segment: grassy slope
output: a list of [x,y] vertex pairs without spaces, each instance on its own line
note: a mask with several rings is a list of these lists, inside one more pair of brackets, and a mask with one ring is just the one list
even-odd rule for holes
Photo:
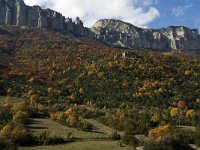
[[51,146],[46,146],[30,147],[22,147],[18,149],[20,150],[132,150],[135,148],[128,146],[120,147],[117,143],[116,141],[86,141],[84,142],[76,142],[63,145]]
[[[103,125],[98,125],[101,124],[96,121],[95,120],[95,125],[99,127],[98,128],[95,132],[87,132],[81,131],[77,129],[67,127],[55,122],[48,119],[31,118],[32,122],[33,123],[28,126],[31,130],[32,131],[38,133],[38,132],[47,131],[50,133],[50,136],[59,136],[63,137],[67,136],[67,133],[72,132],[72,137],[76,138],[80,138],[81,141],[76,142],[62,145],[51,146],[47,146],[27,147],[20,147],[19,150],[58,150],[86,150],[108,150],[112,149],[117,150],[130,150],[134,148],[130,146],[123,145],[123,147],[120,147],[117,141],[111,141],[108,139],[108,133],[102,132],[100,131],[104,131],[106,129],[112,130],[110,128]],[[92,124],[94,121],[93,119]]]
[[32,124],[31,124],[27,127],[31,128],[31,131],[36,132],[41,132],[45,131],[49,132],[50,136],[56,136],[67,137],[67,133],[72,132],[72,134],[71,136],[75,138],[86,139],[100,139],[109,137],[107,135],[103,133],[93,132],[86,132],[76,129],[67,127],[60,124],[56,122],[49,120],[51,119],[46,119],[32,118]]

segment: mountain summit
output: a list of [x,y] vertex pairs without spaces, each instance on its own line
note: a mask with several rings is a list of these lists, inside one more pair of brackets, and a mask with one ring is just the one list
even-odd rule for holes
[[157,29],[147,29],[139,28],[129,23],[124,22],[119,20],[108,19],[104,19],[97,22],[96,23],[91,29],[97,36],[97,38],[108,44],[123,47],[142,49],[147,49],[164,51],[177,50],[199,50],[200,48],[200,36],[197,29],[192,29],[182,26],[171,26],[167,28]]
[[71,18],[66,18],[59,13],[50,9],[43,9],[39,6],[35,6],[31,7],[26,5],[23,0],[0,0],[0,25],[10,25],[23,26],[32,28],[34,27],[43,28],[47,28],[61,32],[65,34],[72,34],[76,36],[82,36],[100,41],[110,46],[115,47],[120,47],[134,49],[144,50],[171,51],[173,50],[178,51],[182,50],[185,51],[195,51],[200,50],[200,36],[197,29],[191,29],[186,27],[180,26],[171,26],[167,28],[157,29],[147,29],[139,28],[129,23],[124,22],[119,20],[107,19],[100,20],[90,29],[83,26],[83,22],[77,17],[74,23]]

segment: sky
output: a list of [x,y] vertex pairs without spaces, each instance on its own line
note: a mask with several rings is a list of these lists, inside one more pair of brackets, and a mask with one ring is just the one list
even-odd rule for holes
[[25,0],[26,5],[38,5],[44,8],[49,8],[57,11],[61,13],[66,17],[74,18],[79,17],[83,20],[85,26],[90,27],[96,22],[101,19],[119,19],[137,26],[147,28],[159,28],[166,27],[172,25],[178,26],[181,25],[186,26],[192,28],[198,28],[200,31],[200,0]]

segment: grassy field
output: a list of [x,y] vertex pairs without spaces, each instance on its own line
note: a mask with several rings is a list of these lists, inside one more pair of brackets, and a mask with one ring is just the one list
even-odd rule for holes
[[[31,122],[32,123],[27,126],[32,132],[36,132],[37,133],[45,131],[49,132],[49,135],[53,137],[54,136],[67,137],[67,133],[71,132],[73,134],[70,136],[81,139],[79,140],[75,142],[61,145],[51,146],[46,146],[26,147],[20,147],[19,150],[112,150],[110,149],[117,150],[133,150],[134,148],[130,146],[122,145],[124,146],[120,147],[118,141],[110,141],[108,138],[111,129],[110,128],[103,125],[97,121],[93,120],[89,120],[96,128],[96,130],[91,132],[85,132],[74,128],[70,128],[62,125],[49,119],[41,118],[30,118]],[[106,129],[110,129],[107,132]]]
[[123,147],[120,147],[117,143],[116,141],[82,141],[80,142],[76,142],[62,145],[50,146],[46,146],[30,147],[20,147],[19,150],[134,150],[134,148],[132,147],[123,145]]
[[71,132],[72,133],[71,136],[75,138],[86,139],[97,139],[108,138],[108,135],[104,134],[106,133],[96,132],[85,132],[74,128],[70,128],[66,126],[64,126],[60,124],[49,119],[39,118],[31,118],[31,121],[32,123],[28,125],[28,128],[30,128],[30,130],[37,133],[41,133],[41,132],[45,131],[49,132],[50,136],[54,136],[67,137],[67,133]]

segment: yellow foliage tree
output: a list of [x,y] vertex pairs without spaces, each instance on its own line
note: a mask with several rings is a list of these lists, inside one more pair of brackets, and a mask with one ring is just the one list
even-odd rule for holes
[[34,92],[33,90],[29,90],[27,96],[30,98],[32,94],[33,96]]
[[26,138],[27,134],[26,129],[18,127],[16,127],[16,129],[15,127],[11,133],[12,138],[16,141],[17,140],[22,140]]
[[155,114],[151,117],[151,121],[156,122],[158,122],[160,119],[160,115],[159,114]]
[[12,129],[13,128],[9,125],[5,125],[0,132],[0,136],[6,138],[10,138]]
[[156,128],[152,129],[149,131],[149,135],[147,136],[154,138],[159,138],[166,134],[166,133],[170,131],[171,127],[168,123],[167,125],[159,126]]
[[26,104],[23,102],[17,102],[19,103],[14,103],[12,109],[11,107],[12,112],[16,113],[18,111],[25,111],[26,109]]
[[49,94],[53,93],[53,91],[54,91],[52,87],[49,87],[47,90]]
[[189,110],[187,110],[186,115],[187,118],[192,118],[196,115],[195,110],[191,109]]
[[54,113],[53,115],[53,112],[50,116],[52,120],[56,120],[61,122],[65,121],[66,117],[66,114],[62,112],[58,112]]
[[37,94],[35,94],[31,96],[30,99],[30,103],[31,105],[37,103],[39,98]]
[[69,116],[66,120],[66,124],[71,127],[75,126],[77,123],[77,119],[73,116]]
[[84,92],[84,88],[81,87],[79,90],[80,95],[81,94],[84,94],[85,90]]
[[73,112],[73,110],[74,109],[70,108],[66,110],[66,114],[67,116],[71,116]]
[[104,76],[104,72],[99,72],[98,75],[99,78],[103,78]]
[[73,101],[77,100],[76,99],[76,93],[72,93],[69,98]]
[[26,123],[28,121],[29,115],[27,112],[19,111],[13,116],[13,121],[19,123]]
[[170,112],[171,117],[173,117],[178,116],[179,112],[178,114],[178,108],[172,108]]
[[189,70],[187,70],[183,73],[186,75],[190,75],[191,73],[191,71]]
[[200,104],[200,99],[196,99],[196,103]]
[[8,101],[10,101],[8,97],[6,98],[5,99],[3,103],[3,106],[6,107],[10,107],[10,102]]

